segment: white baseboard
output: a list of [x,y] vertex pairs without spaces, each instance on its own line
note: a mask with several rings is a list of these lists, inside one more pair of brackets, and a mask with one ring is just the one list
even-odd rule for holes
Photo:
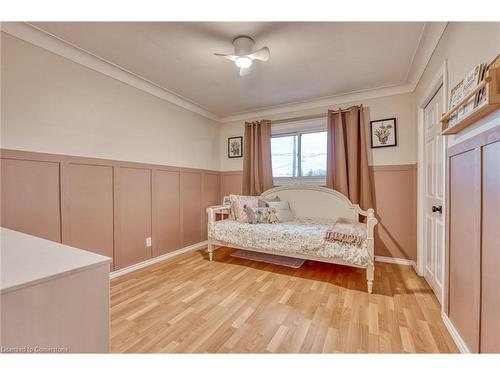
[[458,332],[449,318],[443,311],[441,315],[443,321],[451,336],[461,353],[470,353],[470,351]]
[[408,265],[413,266],[414,269],[416,269],[416,265],[415,261],[401,258],[397,258],[381,256],[375,256],[375,261],[379,261],[380,262],[396,264],[401,265]]
[[110,279],[123,275],[128,273],[148,266],[157,263],[174,257],[188,252],[198,250],[202,248],[207,247],[207,241],[203,241],[165,254],[130,266],[110,273]]

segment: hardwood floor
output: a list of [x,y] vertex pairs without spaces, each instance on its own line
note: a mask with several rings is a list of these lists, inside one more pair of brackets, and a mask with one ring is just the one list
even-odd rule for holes
[[367,294],[364,270],[330,264],[308,261],[298,270],[230,257],[231,249],[218,249],[215,253],[215,262],[208,262],[205,251],[186,254],[114,279],[111,284],[112,352],[143,353],[147,352],[182,353],[204,352],[299,353],[365,353],[392,352],[396,353],[457,352],[457,348],[441,320],[439,304],[428,285],[410,266],[376,263],[373,295]]

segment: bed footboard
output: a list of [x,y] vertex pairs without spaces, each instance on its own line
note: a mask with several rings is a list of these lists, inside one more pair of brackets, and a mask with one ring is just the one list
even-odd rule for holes
[[372,262],[371,264],[367,266],[366,274],[367,284],[368,293],[372,293],[373,282],[374,276],[374,262],[375,258],[374,253],[374,228],[378,221],[375,217],[375,211],[371,208],[366,211],[360,210],[360,215],[367,217],[367,249],[371,258]]

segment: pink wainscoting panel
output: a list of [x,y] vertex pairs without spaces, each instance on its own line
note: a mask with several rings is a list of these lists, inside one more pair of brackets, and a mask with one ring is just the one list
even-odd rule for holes
[[482,271],[481,322],[481,336],[480,351],[487,353],[500,353],[500,238],[499,234],[500,228],[500,141],[484,146],[483,150],[482,223]]
[[153,210],[155,216],[154,225],[154,242],[153,244],[155,256],[164,254],[182,247],[181,242],[180,217],[181,212],[180,197],[180,171],[154,170],[154,180],[153,199],[154,203]]
[[480,150],[476,149],[450,157],[449,185],[450,189],[449,198],[450,209],[449,228],[449,244],[450,248],[449,259],[449,292],[448,309],[450,319],[459,332],[470,350],[475,353],[479,351],[480,280],[480,171]]
[[62,218],[63,222],[62,229],[62,239],[63,243],[113,258],[113,168],[109,166],[90,165],[73,163],[62,164],[63,177],[62,182]]
[[234,172],[221,172],[221,203],[223,197],[232,194],[242,194],[242,187],[243,175],[242,171],[236,171]]
[[123,268],[145,260],[152,257],[151,247],[146,247],[146,238],[151,237],[152,233],[151,212],[151,169],[120,167],[115,170],[117,182],[115,188],[115,269]]
[[202,222],[202,239],[205,240],[207,239],[207,218],[206,208],[210,206],[215,205],[221,204],[220,193],[221,189],[220,178],[220,173],[203,173],[203,201],[201,213],[203,219]]
[[61,238],[60,207],[60,180],[59,163],[43,161],[27,160],[1,159],[1,226],[50,240],[60,242]]
[[202,241],[202,217],[200,214],[202,210],[202,172],[187,172],[183,171],[181,174],[182,220],[182,242],[183,246],[191,245]]
[[392,166],[371,166],[374,206],[379,223],[376,227],[375,238],[375,255],[416,260],[416,208],[417,186],[417,172],[416,165],[396,165]]

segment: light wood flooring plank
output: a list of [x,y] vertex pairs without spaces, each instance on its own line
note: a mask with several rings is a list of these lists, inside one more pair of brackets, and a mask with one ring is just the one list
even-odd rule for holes
[[365,270],[317,262],[307,261],[299,270],[230,257],[231,249],[218,249],[215,262],[208,262],[205,251],[189,253],[113,279],[111,283],[111,329],[112,351],[119,353],[201,353],[343,353],[391,352],[400,353],[446,353],[458,351],[440,318],[440,305],[427,284],[410,266],[376,263],[373,295],[366,293]]

